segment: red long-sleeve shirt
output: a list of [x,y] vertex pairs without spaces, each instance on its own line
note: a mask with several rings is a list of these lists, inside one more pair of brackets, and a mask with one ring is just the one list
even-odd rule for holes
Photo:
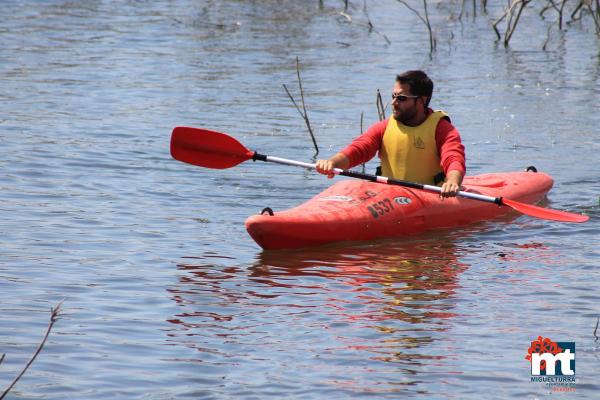
[[[437,147],[440,158],[440,165],[447,176],[449,171],[455,170],[459,171],[464,175],[466,171],[465,152],[458,130],[446,118],[441,119],[436,128],[435,137]],[[350,161],[350,168],[368,161],[372,158],[380,151],[384,135],[389,119],[375,123],[365,132],[357,138],[341,151]]]

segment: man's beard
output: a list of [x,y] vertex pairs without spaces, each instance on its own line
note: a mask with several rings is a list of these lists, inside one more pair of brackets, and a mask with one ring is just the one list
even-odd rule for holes
[[411,112],[413,113],[402,112],[398,114],[397,115],[394,111],[393,116],[395,120],[402,123],[406,125],[406,123],[410,121],[415,115],[416,111]]

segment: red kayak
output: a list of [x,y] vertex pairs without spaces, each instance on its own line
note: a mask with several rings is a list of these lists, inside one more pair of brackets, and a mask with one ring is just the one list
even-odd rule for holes
[[[337,183],[303,204],[288,210],[251,216],[245,221],[246,229],[255,241],[264,249],[283,249],[316,246],[339,241],[361,241],[411,235],[434,229],[461,226],[475,222],[489,219],[511,212],[510,208],[459,197],[441,200],[438,194],[416,189],[358,180],[345,180]],[[505,198],[531,205],[541,200],[553,186],[553,180],[548,174],[533,172],[509,172],[478,175],[464,178],[464,192]]]

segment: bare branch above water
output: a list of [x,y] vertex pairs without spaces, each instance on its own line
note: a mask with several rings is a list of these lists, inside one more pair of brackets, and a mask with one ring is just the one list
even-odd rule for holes
[[385,120],[385,108],[383,104],[382,97],[379,89],[377,89],[376,103],[378,114],[379,120],[381,121]]
[[360,22],[353,19],[351,15],[348,14],[347,9],[338,13],[342,16],[349,22],[356,25],[366,27],[369,31],[374,33],[382,37],[386,42],[390,46],[391,42],[387,36],[376,29],[373,24],[368,13],[367,4],[367,0],[363,0],[363,11],[367,19],[367,23]]
[[[543,1],[523,0],[506,0],[506,6],[501,9],[501,15],[489,17],[488,16],[488,0],[455,0],[448,2],[439,0],[431,2],[422,0],[422,10],[417,5],[418,1],[396,0],[417,16],[426,27],[428,32],[430,56],[435,52],[437,43],[436,32],[430,20],[430,5],[434,4],[433,12],[450,12],[449,19],[462,21],[463,15],[472,14],[473,20],[481,15],[491,18],[490,23],[498,39],[504,46],[508,47],[515,33],[522,18],[531,18],[531,13],[525,13],[526,9],[537,8],[533,11],[544,18],[549,14],[554,14],[552,24],[556,24],[560,31],[576,22],[580,22],[585,20],[593,22],[596,33],[600,38],[600,0],[547,0]],[[363,0],[363,10],[368,22],[357,22],[349,13],[349,2],[345,2],[346,6],[339,14],[352,24],[364,26],[371,31],[383,36],[387,43],[392,43],[387,37],[375,30],[367,9],[367,0]],[[542,47],[545,51],[551,43],[550,29],[548,29]],[[454,16],[455,6],[460,7],[460,15]],[[454,38],[454,32],[450,31],[450,38]],[[500,26],[504,23],[504,29]]]
[[[25,374],[28,369],[33,363],[42,350],[46,342],[53,327],[59,316],[61,306],[63,302],[62,300],[56,307],[51,309],[50,321],[46,331],[45,335],[42,340],[37,349],[33,355],[22,370],[14,379],[11,383],[4,391],[0,396],[0,400],[4,399],[5,397],[21,378]],[[0,358],[0,363],[1,363],[5,355]]]
[[284,83],[283,86],[287,94],[298,111],[304,120],[306,124],[314,146],[316,151],[315,155],[319,153],[319,149],[309,120],[304,98],[304,94],[300,72],[299,59],[300,58],[296,57],[296,66],[298,82],[301,97],[302,111]]
[[522,13],[524,9],[532,0],[512,0],[510,4],[504,12],[492,25],[495,32],[499,40],[501,40],[501,35],[498,29],[498,24],[504,20],[506,20],[507,25],[504,34],[504,38],[503,43],[505,47],[508,47],[510,40],[516,29],[519,20]]
[[416,14],[419,19],[424,23],[429,33],[430,53],[431,55],[435,51],[436,47],[436,40],[430,22],[428,13],[427,0],[423,0],[424,16],[421,15],[421,13],[408,4],[405,0],[397,0],[415,14]]

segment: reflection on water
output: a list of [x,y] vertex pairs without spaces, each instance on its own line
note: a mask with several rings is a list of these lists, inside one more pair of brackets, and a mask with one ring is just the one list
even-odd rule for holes
[[[390,241],[350,246],[331,246],[315,250],[272,252],[262,252],[255,263],[248,267],[233,266],[225,267],[206,263],[206,258],[195,264],[192,259],[178,266],[181,273],[178,284],[168,288],[169,293],[181,310],[168,321],[177,327],[168,333],[170,342],[197,349],[201,360],[209,353],[208,362],[244,369],[252,365],[245,362],[233,362],[241,353],[250,358],[259,357],[275,370],[286,367],[289,357],[294,357],[298,367],[308,368],[319,375],[318,381],[329,386],[358,392],[397,391],[401,386],[417,384],[427,364],[445,365],[446,353],[435,351],[440,345],[435,342],[447,335],[448,325],[446,321],[456,316],[454,300],[460,274],[468,268],[459,258],[458,250],[452,242],[442,237],[441,242],[421,241],[396,242]],[[362,359],[361,368],[343,362],[351,355],[353,360]],[[365,387],[356,386],[358,382],[365,382]],[[402,370],[403,376],[394,375]]]

